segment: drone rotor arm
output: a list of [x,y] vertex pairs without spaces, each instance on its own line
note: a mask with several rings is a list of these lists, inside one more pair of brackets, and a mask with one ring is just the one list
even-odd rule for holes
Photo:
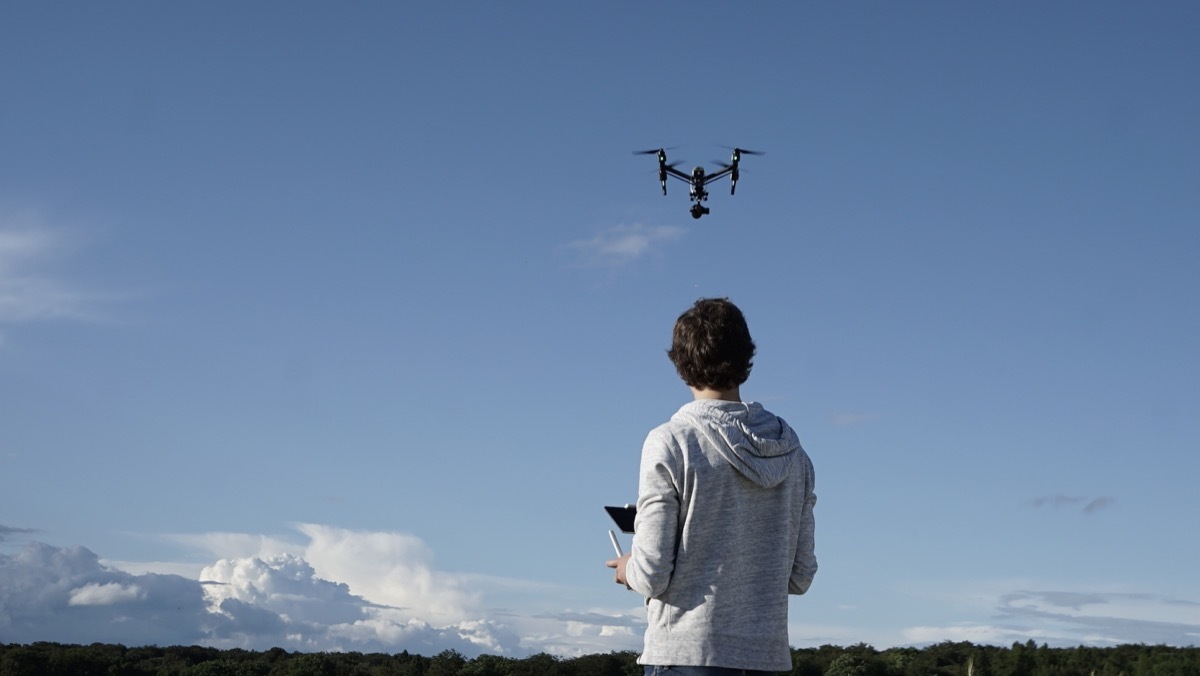
[[705,184],[714,182],[732,173],[736,169],[736,165],[725,165],[723,168],[705,177]]
[[665,165],[663,168],[667,174],[688,183],[692,183],[692,178],[690,174],[678,170],[674,167],[680,162],[677,162],[670,165]]

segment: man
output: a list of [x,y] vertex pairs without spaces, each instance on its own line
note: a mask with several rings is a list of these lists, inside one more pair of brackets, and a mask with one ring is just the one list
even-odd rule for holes
[[792,428],[757,403],[741,402],[740,387],[749,376],[756,348],[741,311],[727,299],[702,299],[677,319],[668,356],[695,397],[667,422],[651,431],[643,445],[634,536],[630,553],[606,563],[615,570],[616,581],[646,596],[648,623],[640,662],[648,675],[706,676],[748,674],[759,676],[792,670],[787,624],[788,594],[804,594],[815,575],[813,466]]

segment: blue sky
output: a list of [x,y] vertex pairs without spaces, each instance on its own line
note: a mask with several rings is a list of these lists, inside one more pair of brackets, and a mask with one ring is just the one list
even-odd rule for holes
[[[640,647],[641,600],[611,582],[605,505],[633,501],[641,439],[689,398],[664,355],[674,318],[700,296],[729,296],[745,310],[760,351],[743,396],[765,403],[796,427],[817,468],[819,573],[810,593],[791,602],[792,644],[920,645],[934,641],[1200,644],[1196,476],[1200,469],[1200,272],[1200,9],[1193,3],[615,3],[117,3],[6,3],[0,14],[0,641],[186,643],[264,648],[579,654]],[[767,151],[745,161],[736,197],[714,185],[709,216],[693,221],[682,182],[661,196],[652,160],[629,151],[666,146],[685,169],[728,157],[724,144]]]

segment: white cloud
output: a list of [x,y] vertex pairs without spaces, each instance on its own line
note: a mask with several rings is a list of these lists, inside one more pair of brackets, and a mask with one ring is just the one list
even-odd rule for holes
[[346,584],[321,578],[305,560],[285,553],[272,558],[223,559],[203,569],[202,580],[159,574],[135,575],[103,565],[95,554],[81,547],[61,548],[33,542],[12,556],[0,555],[0,632],[9,642],[56,641],[75,643],[106,642],[128,644],[191,644],[262,649],[278,646],[298,650],[413,651],[429,655],[451,648],[470,656],[486,652],[522,655],[521,638],[500,623],[482,618],[435,625],[405,609],[382,606],[350,593]]
[[[308,538],[306,543],[279,537],[228,532],[169,536],[174,541],[201,549],[210,556],[231,561],[254,559],[277,562],[283,557],[301,558],[321,579],[341,581],[354,594],[377,604],[408,609],[433,622],[455,622],[467,619],[478,612],[479,594],[467,591],[466,577],[447,574],[434,570],[432,553],[420,539],[404,533],[354,531],[313,524],[296,524],[297,530]],[[201,578],[221,571],[206,568]]]
[[67,604],[71,606],[112,605],[139,599],[143,593],[140,587],[135,584],[124,584],[113,582],[101,584],[92,582],[71,590]]
[[[0,634],[13,641],[111,642],[127,644],[191,644],[262,649],[278,646],[293,650],[408,651],[430,655],[452,648],[468,656],[486,653],[520,656],[541,652],[572,656],[640,647],[641,608],[619,611],[546,612],[565,607],[570,591],[541,582],[437,571],[432,552],[420,539],[405,533],[354,531],[315,524],[299,524],[297,538],[219,533],[167,538],[197,548],[214,559],[191,578],[161,571],[187,570],[190,563],[120,564],[142,572],[137,574],[108,565],[88,550],[32,543],[11,557],[0,555]],[[494,601],[508,602],[518,610],[494,607]]]
[[402,533],[386,532],[359,532],[312,524],[302,524],[297,527],[311,539],[303,555],[324,577],[346,581],[352,591],[380,604],[421,611],[423,617],[435,622],[461,622],[478,612],[479,594],[467,590],[462,582],[454,576],[434,570],[432,552],[416,537]]
[[70,253],[77,245],[65,230],[52,229],[43,224],[38,216],[29,212],[16,213],[0,212],[0,322],[14,323],[57,318],[92,319],[90,305],[99,298],[80,290],[48,274],[47,270],[53,261]]
[[0,555],[0,633],[8,642],[29,642],[47,640],[74,643],[98,642],[171,645],[197,643],[210,636],[217,627],[206,610],[203,591],[198,582],[173,576],[148,575],[136,577],[101,565],[95,554],[81,547],[58,548],[36,542],[27,544],[13,556]]
[[590,239],[573,241],[566,247],[580,255],[584,264],[595,267],[618,267],[626,265],[657,251],[666,244],[676,241],[687,231],[680,226],[649,226],[640,224],[618,225],[605,229]]
[[[82,229],[48,224],[41,215],[32,210],[16,211],[0,206],[0,324],[15,324],[58,319],[82,321],[108,321],[102,306],[127,299],[125,294],[98,290],[93,283],[86,287],[78,280],[72,280],[63,267],[93,236]],[[0,334],[0,346],[5,337]]]
[[266,560],[258,558],[234,559],[223,559],[201,571],[200,582],[205,583],[205,593],[215,612],[220,612],[221,603],[232,599],[253,606],[270,610],[294,622],[339,624],[356,621],[362,617],[363,599],[351,595],[346,585],[319,578],[308,563],[295,556],[284,554]]

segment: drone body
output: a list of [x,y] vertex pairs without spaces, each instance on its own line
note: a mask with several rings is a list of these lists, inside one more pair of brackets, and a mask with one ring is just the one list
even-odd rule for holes
[[701,166],[696,166],[689,175],[675,168],[678,163],[668,164],[665,148],[634,152],[636,154],[656,155],[659,163],[659,179],[663,194],[667,195],[667,177],[671,176],[689,184],[689,199],[693,204],[689,211],[695,220],[711,211],[703,204],[708,198],[707,185],[729,175],[731,182],[731,195],[735,194],[739,173],[739,164],[742,154],[753,155],[760,155],[764,153],[734,147],[729,163],[719,162],[722,168],[710,174]]

